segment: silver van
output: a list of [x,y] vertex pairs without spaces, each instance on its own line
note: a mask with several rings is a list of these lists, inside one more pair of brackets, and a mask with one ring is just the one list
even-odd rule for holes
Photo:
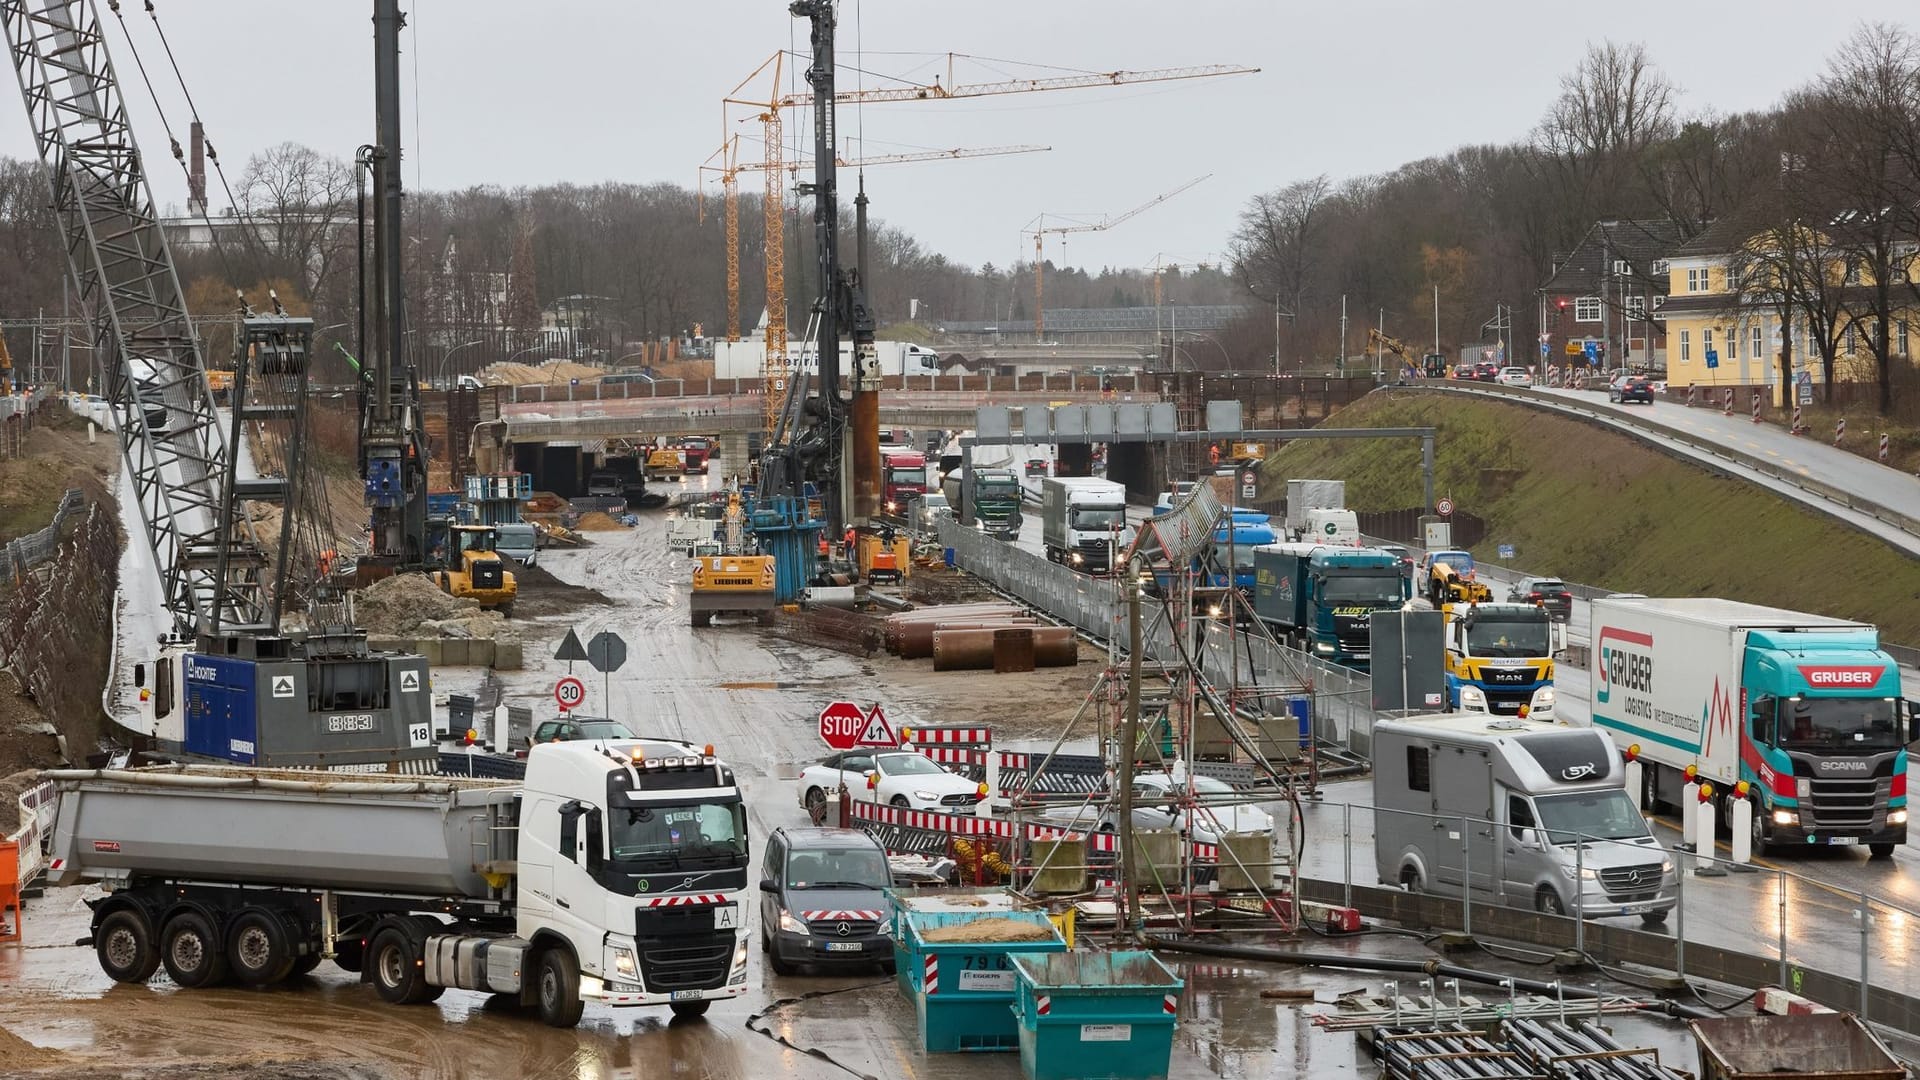
[[1605,732],[1470,712],[1378,721],[1373,732],[1376,814],[1375,851],[1379,879],[1416,891],[1459,896],[1464,884],[1478,900],[1558,914],[1581,912],[1587,917],[1639,916],[1650,925],[1663,923],[1676,902],[1675,865],[1625,791],[1622,758]]

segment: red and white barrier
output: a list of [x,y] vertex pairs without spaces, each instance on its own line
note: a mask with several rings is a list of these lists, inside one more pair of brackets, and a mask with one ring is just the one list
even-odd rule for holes
[[1762,403],[1760,390],[1756,389],[1751,392],[1751,422],[1758,425],[1761,421],[1761,413]]
[[1844,417],[1837,420],[1833,442],[1835,446],[1839,445],[1843,438],[1846,430],[1847,423]]
[[924,957],[922,989],[923,994],[932,995],[938,991],[938,959],[936,955],[929,953]]
[[1724,390],[1723,405],[1723,414],[1727,416],[1731,416],[1733,412],[1735,393],[1734,389],[1730,387]]
[[1774,1015],[1806,1015],[1832,1013],[1836,1011],[1799,995],[1788,992],[1778,987],[1764,987],[1757,990],[1754,1004],[1758,1012]]
[[1802,421],[1802,407],[1797,403],[1792,406],[1792,418],[1789,434],[1797,436],[1805,431]]
[[1890,455],[1890,436],[1886,434],[1881,434],[1880,439],[1878,453],[1878,460],[1883,464],[1889,461]]
[[1696,406],[1697,387],[1690,384],[1687,388],[1686,407],[1691,408]]
[[991,727],[914,727],[909,729],[908,741],[916,745],[951,745],[956,744],[989,745],[993,742]]

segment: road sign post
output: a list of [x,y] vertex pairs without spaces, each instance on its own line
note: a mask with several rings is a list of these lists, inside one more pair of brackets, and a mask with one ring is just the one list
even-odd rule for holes
[[834,701],[823,707],[818,715],[819,733],[825,743],[834,750],[845,751],[862,747],[892,748],[900,746],[900,741],[881,706],[876,704],[869,710],[862,710],[857,704],[847,701]]
[[569,711],[578,707],[584,701],[584,683],[571,675],[561,679],[555,684],[554,697],[562,711]]
[[567,661],[569,665],[569,676],[573,670],[572,665],[575,661],[590,659],[576,632],[570,628],[554,654],[554,659]]
[[1436,502],[1435,507],[1436,513],[1443,517],[1449,517],[1452,513],[1454,509],[1454,505],[1451,499],[1447,497],[1442,497]]
[[606,709],[611,713],[610,674],[623,666],[627,656],[627,645],[618,634],[609,630],[598,633],[587,645],[585,651],[588,660],[595,669],[603,673],[603,692]]

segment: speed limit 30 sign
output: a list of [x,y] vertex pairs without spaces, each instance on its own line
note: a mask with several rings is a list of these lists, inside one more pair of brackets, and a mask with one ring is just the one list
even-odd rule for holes
[[561,709],[568,710],[576,708],[583,702],[585,690],[583,682],[577,678],[570,676],[559,679],[555,686],[554,697]]

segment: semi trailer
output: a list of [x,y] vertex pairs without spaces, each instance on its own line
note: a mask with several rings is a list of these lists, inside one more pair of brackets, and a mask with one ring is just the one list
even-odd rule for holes
[[637,741],[544,743],[531,747],[521,782],[368,775],[347,779],[300,771],[201,765],[50,772],[59,800],[47,880],[54,885],[97,883],[105,892],[91,901],[90,940],[102,969],[117,982],[145,983],[161,966],[179,986],[271,985],[331,960],[393,1004],[429,1003],[449,988],[514,997],[554,1027],[573,1027],[587,1001],[614,1006],[668,1005],[679,1016],[699,1016],[712,1001],[745,993],[747,837],[745,811],[732,769],[703,746],[643,738]]

